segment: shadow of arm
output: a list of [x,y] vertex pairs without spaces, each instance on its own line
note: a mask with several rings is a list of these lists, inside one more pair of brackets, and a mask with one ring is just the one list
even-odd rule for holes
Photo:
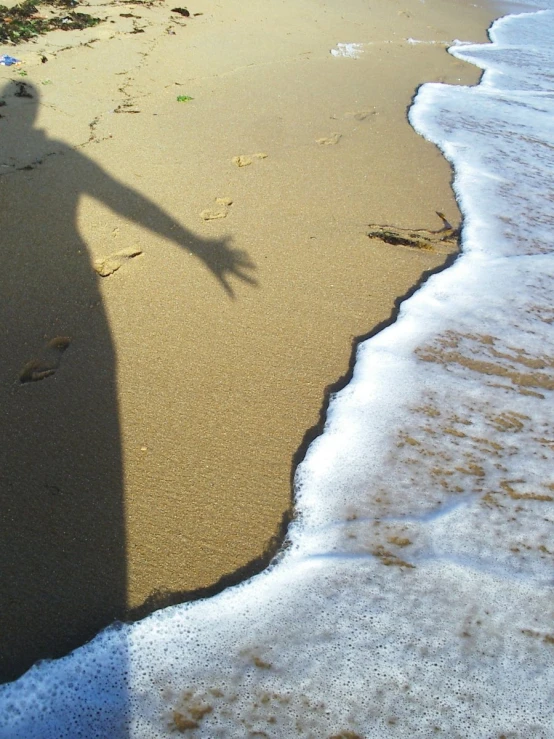
[[94,173],[88,180],[87,190],[91,196],[104,203],[115,212],[160,236],[164,237],[197,257],[215,277],[230,298],[234,298],[234,292],[229,279],[234,278],[255,287],[258,281],[251,275],[257,267],[246,251],[231,248],[228,239],[203,239],[194,235],[160,207],[137,191],[118,182],[90,161]]

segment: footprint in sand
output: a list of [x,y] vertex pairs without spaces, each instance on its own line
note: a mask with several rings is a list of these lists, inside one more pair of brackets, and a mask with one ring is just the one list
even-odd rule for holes
[[349,111],[344,114],[344,117],[348,119],[353,119],[357,121],[362,121],[367,119],[376,114],[375,108],[370,110],[354,111]]
[[58,368],[63,354],[72,341],[67,337],[56,337],[48,342],[45,347],[36,358],[27,363],[23,368],[19,376],[20,382],[25,383],[41,380],[54,374]]
[[204,210],[199,214],[202,219],[206,221],[224,218],[229,214],[229,208],[233,202],[232,198],[226,197],[215,198],[215,202],[218,207],[212,210],[208,209]]
[[250,156],[248,155],[242,155],[236,156],[231,160],[235,165],[239,167],[243,167],[251,165],[254,159],[263,159],[267,158],[268,154],[264,152],[259,152]]
[[342,138],[342,134],[337,132],[333,132],[330,136],[317,139],[316,138],[316,142],[321,145],[337,145],[341,138]]
[[93,266],[94,269],[100,276],[105,277],[110,275],[119,270],[121,266],[131,259],[142,254],[142,250],[134,247],[128,247],[104,258],[94,261]]

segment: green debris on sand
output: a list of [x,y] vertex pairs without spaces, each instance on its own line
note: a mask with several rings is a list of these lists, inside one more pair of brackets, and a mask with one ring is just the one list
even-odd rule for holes
[[41,15],[37,6],[30,0],[25,1],[10,8],[0,4],[0,42],[11,42],[15,44],[22,42],[56,29],[65,30],[78,30],[97,25],[102,20],[88,14],[76,12],[74,8],[78,5],[78,0],[46,0],[39,4],[56,7],[68,11],[48,17]]
[[186,102],[191,101],[195,98],[190,97],[192,96],[184,95],[180,95],[178,96],[177,97],[177,102]]

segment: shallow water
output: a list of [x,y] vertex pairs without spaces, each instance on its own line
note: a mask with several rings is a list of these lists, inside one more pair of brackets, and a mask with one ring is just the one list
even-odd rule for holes
[[16,683],[0,688],[0,735],[7,737],[157,737],[179,731],[198,736],[375,736],[554,737],[552,694],[554,687],[554,482],[552,461],[554,444],[553,224],[554,132],[551,126],[554,10],[502,19],[491,29],[492,46],[459,45],[451,53],[487,70],[478,88],[423,85],[409,116],[414,128],[439,146],[456,169],[455,190],[464,215],[463,254],[452,268],[434,277],[402,307],[397,323],[360,346],[352,382],[332,400],[324,434],[313,443],[296,476],[298,520],[290,530],[290,546],[271,570],[212,599],[160,611],[140,623],[106,631],[90,644],[61,661],[37,666]]

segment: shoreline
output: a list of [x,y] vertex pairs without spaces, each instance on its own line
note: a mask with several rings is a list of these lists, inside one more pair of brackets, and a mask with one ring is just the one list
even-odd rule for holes
[[[407,3],[409,18],[382,8],[377,40],[401,22],[414,34],[435,23],[428,45],[368,44],[359,60],[332,58],[329,51],[363,22],[355,2],[346,21],[330,11],[320,31],[309,20],[313,2],[297,7],[298,28],[285,8],[269,21],[257,4],[245,11],[235,3],[208,16],[208,3],[197,2],[201,25],[183,27],[160,5],[127,8],[150,14],[142,35],[125,31],[90,48],[72,31],[38,39],[39,55],[68,38],[76,45],[43,64],[27,63],[25,79],[3,70],[3,79],[23,81],[42,95],[38,124],[49,138],[32,137],[34,163],[63,138],[64,145],[35,168],[0,178],[20,185],[1,195],[12,213],[25,214],[47,188],[64,212],[76,211],[75,222],[44,224],[44,210],[22,229],[18,218],[8,226],[16,285],[29,278],[28,264],[18,256],[37,233],[51,245],[48,258],[31,276],[36,310],[21,317],[7,352],[2,392],[15,399],[9,409],[13,488],[19,467],[39,457],[41,474],[20,484],[49,485],[63,500],[64,513],[27,495],[22,499],[38,523],[32,543],[54,571],[60,563],[58,545],[41,525],[45,515],[73,540],[84,535],[90,550],[77,575],[66,565],[63,582],[45,582],[44,593],[57,592],[52,614],[68,613],[61,629],[69,629],[76,614],[111,599],[112,612],[102,611],[102,623],[143,608],[143,616],[169,598],[198,597],[260,556],[280,530],[291,505],[290,475],[307,435],[324,413],[323,387],[333,386],[351,361],[354,336],[367,336],[392,319],[399,296],[411,292],[424,272],[439,269],[445,255],[376,246],[365,237],[363,221],[418,228],[438,228],[433,211],[442,209],[454,223],[457,211],[449,185],[450,169],[436,148],[419,138],[399,115],[414,94],[413,80],[476,81],[479,71],[439,53],[440,20],[484,40],[484,9],[467,22],[467,10],[448,3]],[[55,328],[73,340],[55,375],[13,394],[13,378]],[[102,486],[111,486],[110,536],[100,535],[97,503],[71,507],[71,487],[92,496]],[[88,273],[87,247],[93,260],[131,247],[143,252],[104,279]],[[41,657],[52,653],[51,624],[42,605],[31,620]],[[77,238],[86,257],[71,277],[77,294],[58,299]],[[23,457],[20,432],[36,422],[37,411],[55,441],[43,452],[44,437],[26,437]],[[24,612],[36,591],[35,574],[18,582]],[[67,463],[89,453],[94,458],[68,476]],[[36,317],[45,302],[55,305],[46,327]],[[167,249],[181,223],[188,229],[178,249]],[[173,36],[187,32],[190,48],[171,47]],[[36,564],[21,536],[10,539]],[[102,587],[107,561],[114,572],[108,589]],[[77,309],[81,293],[96,319]],[[230,259],[244,279],[222,272]],[[252,163],[237,168],[234,156],[250,156]],[[228,29],[239,14],[238,38]],[[272,32],[259,41],[262,20]],[[30,167],[26,150],[15,163]],[[81,190],[87,199],[77,204],[71,197]],[[91,637],[98,627],[80,623]],[[124,18],[117,23],[138,24],[139,18]],[[107,25],[85,31],[103,35]],[[70,550],[79,563],[80,543]],[[138,168],[136,151],[147,151]],[[80,592],[97,589],[91,601]],[[235,299],[225,292],[226,277]],[[178,64],[187,74],[172,74]],[[409,53],[414,69],[405,70]]]

